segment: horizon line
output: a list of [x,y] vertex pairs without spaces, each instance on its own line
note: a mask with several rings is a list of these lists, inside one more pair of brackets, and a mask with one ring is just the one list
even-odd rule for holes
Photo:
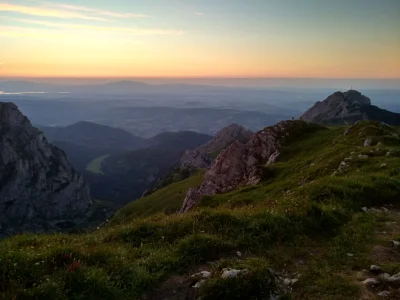
[[136,78],[139,79],[234,79],[248,79],[252,80],[259,79],[300,79],[313,80],[317,79],[324,80],[400,80],[400,77],[396,78],[397,77],[286,77],[276,76],[278,77],[270,76],[251,76],[247,77],[237,76],[136,76],[138,75],[132,76],[35,76],[13,75],[0,75],[0,80],[3,78],[19,78],[42,79],[132,79]]

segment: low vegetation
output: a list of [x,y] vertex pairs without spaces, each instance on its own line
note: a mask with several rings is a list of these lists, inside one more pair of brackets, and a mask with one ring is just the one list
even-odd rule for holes
[[[400,237],[400,228],[388,226],[393,222],[400,222],[400,216],[394,211],[400,196],[400,129],[373,122],[359,122],[345,135],[345,127],[336,127],[311,133],[286,144],[276,164],[265,167],[263,181],[257,186],[245,187],[230,193],[204,197],[200,205],[191,212],[181,215],[172,213],[179,208],[187,188],[200,185],[202,172],[183,181],[172,184],[121,209],[106,227],[89,234],[20,235],[0,242],[0,293],[7,299],[142,299],[159,299],[173,290],[178,291],[179,283],[191,279],[190,275],[205,269],[212,274],[195,293],[205,299],[271,299],[271,295],[280,295],[282,299],[358,299],[363,295],[375,299],[375,291],[367,290],[358,280],[358,273],[377,261],[371,251],[374,247]],[[224,280],[220,275],[223,268],[234,268],[247,271],[242,275]],[[400,264],[383,258],[379,262],[391,272],[400,272]],[[388,204],[390,212],[377,211],[363,212],[362,207],[380,207]],[[294,285],[284,284],[284,278],[297,279]],[[395,298],[397,291],[390,291]],[[177,275],[181,280],[173,281]]]
[[95,174],[104,174],[102,170],[102,163],[108,156],[109,158],[109,154],[105,155],[103,155],[94,159],[87,165],[86,170]]

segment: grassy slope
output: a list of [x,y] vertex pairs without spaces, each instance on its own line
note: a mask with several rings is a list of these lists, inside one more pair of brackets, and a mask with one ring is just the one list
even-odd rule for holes
[[159,213],[169,214],[178,212],[182,205],[183,200],[188,189],[197,187],[201,184],[204,173],[204,170],[199,170],[192,176],[184,180],[172,184],[156,191],[148,196],[137,200],[125,206],[117,212],[111,222],[111,224],[119,224],[126,223],[135,218],[146,217]]
[[[205,299],[268,299],[271,290],[283,291],[270,280],[269,266],[291,278],[301,273],[300,280],[286,298],[303,299],[358,299],[364,291],[356,281],[354,273],[368,267],[374,261],[369,249],[382,238],[375,229],[386,224],[388,216],[358,212],[361,206],[379,206],[385,203],[396,203],[400,198],[400,142],[398,129],[385,127],[375,123],[363,122],[352,129],[349,135],[343,136],[344,128],[332,128],[301,137],[285,147],[278,163],[265,168],[265,180],[258,186],[244,188],[227,194],[205,197],[199,207],[185,215],[150,214],[148,206],[143,203],[143,209],[136,215],[145,214],[147,218],[137,218],[123,225],[114,225],[86,235],[22,235],[0,242],[0,291],[6,298],[23,299],[137,299],[173,275],[191,273],[198,268],[212,270],[213,276],[200,290]],[[246,268],[251,271],[247,276],[223,281],[217,275],[224,266]],[[351,157],[345,170],[336,176],[331,176],[343,159]],[[373,146],[363,148],[363,141],[372,136]],[[386,267],[398,272],[400,265],[386,263]],[[152,201],[162,200],[161,189]],[[359,159],[358,154],[369,154],[369,159]],[[392,233],[391,238],[399,238],[400,230]],[[156,295],[149,294],[150,299],[159,299],[159,290]],[[393,219],[400,223],[400,217],[394,214]],[[241,250],[241,258],[235,254]],[[355,254],[351,258],[346,253]]]
[[102,164],[103,160],[107,158],[110,155],[108,154],[106,155],[105,155],[98,157],[94,159],[87,165],[86,170],[93,173],[98,174],[103,174],[102,168]]

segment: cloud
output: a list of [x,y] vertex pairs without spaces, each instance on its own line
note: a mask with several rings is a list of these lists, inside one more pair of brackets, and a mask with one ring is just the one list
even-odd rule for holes
[[7,3],[0,3],[0,12],[14,12],[22,14],[38,16],[59,18],[66,19],[80,19],[102,21],[109,21],[107,19],[85,14],[79,13],[78,12],[65,9],[55,9],[46,7],[38,6],[37,7],[31,6],[16,5]]
[[122,18],[146,18],[149,16],[145,14],[124,13],[114,12],[113,12],[105,10],[101,10],[82,6],[78,6],[66,4],[57,4],[46,2],[45,3],[46,6],[53,7],[61,9],[65,9],[75,11],[82,11],[111,17]]
[[194,12],[195,15],[199,16],[203,16],[205,14],[201,12]]
[[[45,21],[34,20],[24,19],[16,19],[8,18],[8,19],[22,23],[45,26],[47,27],[60,28],[68,30],[85,30],[97,32],[101,32],[122,33],[136,35],[179,35],[183,34],[183,30],[163,29],[141,29],[129,27],[113,27],[97,26],[74,24],[60,23]],[[30,28],[10,26],[0,26],[0,33],[1,35],[4,31],[6,35],[10,35],[12,32],[16,35],[29,35],[30,33],[37,34],[46,32],[46,30],[37,28]]]

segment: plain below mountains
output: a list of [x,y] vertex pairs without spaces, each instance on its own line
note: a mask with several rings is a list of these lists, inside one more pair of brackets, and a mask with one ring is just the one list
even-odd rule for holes
[[269,125],[273,125],[283,119],[291,118],[292,116],[281,114],[269,114],[257,111],[248,111],[219,108],[184,108],[162,107],[122,107],[120,108],[114,108],[95,118],[94,121],[111,126],[125,129],[137,136],[146,137],[150,137],[162,132],[176,132],[186,130],[198,132],[213,135],[217,133],[220,129],[235,123],[254,131],[259,130]]

